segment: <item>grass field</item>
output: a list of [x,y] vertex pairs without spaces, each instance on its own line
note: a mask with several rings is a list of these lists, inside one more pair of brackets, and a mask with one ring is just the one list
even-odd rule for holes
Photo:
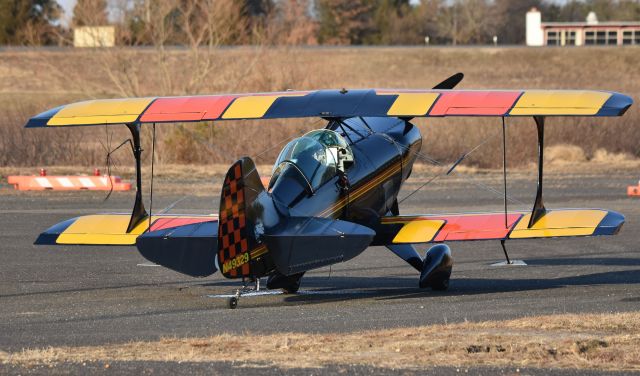
[[505,321],[472,322],[338,334],[283,333],[267,335],[254,334],[234,335],[226,334],[203,338],[167,338],[154,342],[135,342],[102,346],[72,347],[53,347],[10,353],[0,352],[0,362],[25,366],[42,364],[127,361],[166,361],[197,362],[230,361],[257,367],[266,364],[282,367],[321,367],[330,364],[366,365],[397,369],[413,368],[418,369],[445,364],[459,366],[501,366],[614,370],[640,370],[640,313],[617,313],[616,314],[562,315],[531,317]]
[[[170,50],[161,64],[153,50],[8,50],[0,52],[0,166],[27,166],[68,165],[100,166],[104,163],[106,152],[119,144],[128,136],[123,127],[55,130],[25,130],[21,128],[29,117],[52,107],[81,99],[119,97],[125,95],[166,95],[264,91],[294,89],[391,87],[396,88],[428,88],[459,70],[467,75],[459,88],[472,89],[491,88],[514,89],[530,88],[563,89],[575,88],[618,91],[638,99],[640,92],[640,48],[618,48],[362,48],[280,49],[248,48],[225,49],[214,52],[212,72],[196,85],[189,81],[195,74],[188,69],[192,54],[183,50]],[[320,121],[305,119],[289,121],[243,121],[202,125],[158,126],[158,163],[228,164],[242,155],[256,156],[259,164],[271,164],[284,141],[322,125]],[[601,119],[579,118],[559,118],[548,121],[547,145],[565,145],[582,159],[587,160],[613,154],[640,157],[640,113],[636,104],[623,118]],[[425,138],[423,153],[449,163],[482,142],[490,140],[465,161],[468,166],[495,167],[501,164],[500,123],[498,119],[450,119],[416,120]],[[509,120],[509,158],[512,165],[526,165],[533,160],[536,150],[533,121],[527,119]],[[121,149],[115,155],[115,163],[126,166],[132,165],[130,153]],[[147,126],[143,136],[148,146],[150,131]]]

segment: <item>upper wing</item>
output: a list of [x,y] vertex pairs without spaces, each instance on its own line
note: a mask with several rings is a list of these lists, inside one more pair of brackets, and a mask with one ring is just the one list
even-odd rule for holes
[[616,212],[598,209],[562,209],[560,210],[547,210],[544,215],[530,227],[528,227],[531,212],[511,212],[505,217],[505,213],[484,213],[437,215],[384,217],[376,230],[377,234],[374,243],[378,245],[405,244],[458,241],[522,239],[557,237],[616,235],[624,223],[624,216]]
[[384,89],[344,90],[293,91],[266,93],[114,99],[104,99],[79,102],[55,108],[35,116],[28,121],[26,127],[44,127],[144,123],[163,123],[243,119],[263,119],[317,117],[329,117],[344,118],[357,116],[370,117],[432,117],[455,116],[621,116],[633,103],[632,98],[619,93],[600,91],[523,90],[501,91],[435,90],[402,90]]

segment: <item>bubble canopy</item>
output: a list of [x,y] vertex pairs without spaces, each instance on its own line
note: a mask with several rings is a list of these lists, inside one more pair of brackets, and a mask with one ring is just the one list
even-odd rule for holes
[[331,130],[323,129],[310,132],[301,137],[291,141],[285,146],[276,161],[271,180],[270,187],[274,185],[280,175],[281,175],[287,170],[292,168],[298,171],[304,178],[312,192],[336,175],[338,170],[338,154],[339,150],[345,150],[349,153],[351,152],[348,144],[341,135]]

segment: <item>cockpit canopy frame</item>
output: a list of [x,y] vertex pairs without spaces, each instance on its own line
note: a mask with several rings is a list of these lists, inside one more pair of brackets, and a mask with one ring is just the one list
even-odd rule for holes
[[318,188],[340,173],[345,171],[353,161],[353,154],[349,145],[343,137],[333,130],[325,129],[318,129],[310,132],[290,142],[285,146],[276,160],[269,185],[269,190],[273,187],[278,178],[286,169],[293,168],[302,176],[306,183],[310,194],[314,193]]

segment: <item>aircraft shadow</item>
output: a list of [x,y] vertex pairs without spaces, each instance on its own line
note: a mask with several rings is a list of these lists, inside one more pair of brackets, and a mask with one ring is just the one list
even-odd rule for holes
[[[434,291],[430,289],[421,290],[417,286],[418,278],[397,278],[347,277],[332,278],[331,288],[313,289],[326,293],[306,295],[292,295],[285,298],[285,302],[296,303],[318,303],[358,299],[368,299],[389,300],[413,298],[425,298],[443,296],[453,296],[532,291],[553,289],[571,286],[606,285],[640,284],[640,270],[625,270],[590,274],[577,276],[542,279],[459,278],[452,278],[449,290],[444,292]],[[322,277],[320,282],[315,278],[304,278],[302,282],[302,289],[312,288],[316,285],[327,286],[327,279]],[[337,290],[337,294],[332,294],[331,290]],[[369,288],[375,285],[375,289]]]
[[155,287],[162,286],[169,286],[192,283],[194,281],[169,281],[171,282],[143,283],[139,283],[115,285],[100,287],[73,288],[38,291],[19,293],[0,294],[0,298],[25,297],[32,296],[56,294],[75,293],[98,291],[123,290],[133,288]]
[[568,266],[575,265],[584,265],[607,266],[640,266],[640,259],[636,258],[623,258],[609,257],[583,258],[577,257],[575,258],[552,258],[530,259],[525,260],[528,265]]
[[[306,304],[359,299],[369,299],[388,300],[412,298],[425,298],[443,296],[471,295],[512,292],[521,292],[553,289],[571,286],[640,284],[640,270],[626,270],[595,273],[568,277],[515,279],[503,278],[457,278],[453,277],[448,291],[442,292],[418,288],[418,272],[411,272],[406,275],[375,277],[347,276],[304,276],[301,287],[302,294],[284,296],[284,302]],[[640,259],[632,258],[603,257],[595,258],[577,258],[545,258],[524,260],[530,265],[555,266],[587,265],[604,266],[640,266]],[[201,287],[240,286],[237,282],[228,280],[200,284]],[[282,303],[278,298],[278,302],[266,303],[266,306],[277,306]]]

